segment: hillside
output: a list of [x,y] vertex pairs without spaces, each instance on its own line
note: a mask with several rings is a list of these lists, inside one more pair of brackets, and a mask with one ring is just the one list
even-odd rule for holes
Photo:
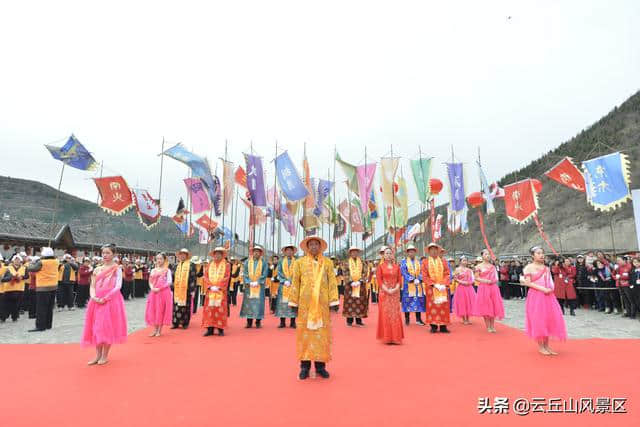
[[[502,186],[526,178],[538,178],[543,184],[543,189],[539,196],[540,209],[539,216],[552,243],[558,252],[577,252],[594,248],[621,251],[638,249],[633,218],[632,203],[628,202],[612,213],[601,213],[588,205],[584,194],[565,187],[547,178],[543,174],[565,156],[571,156],[580,168],[579,162],[611,152],[621,151],[628,155],[631,162],[631,189],[640,186],[640,168],[638,162],[640,155],[640,91],[594,124],[548,153],[524,167],[498,180]],[[507,220],[502,199],[495,202],[496,213],[485,218],[486,231],[491,245],[497,254],[526,253],[531,246],[543,243],[533,221],[521,226],[512,224]],[[445,231],[441,243],[450,250],[478,253],[484,246],[480,232],[477,213],[469,211],[469,234],[452,237]],[[468,176],[477,176],[475,165],[464,170]],[[438,211],[446,218],[446,206],[439,206]],[[412,225],[420,219],[418,215],[408,221]],[[381,237],[372,246],[377,247],[383,242]]]

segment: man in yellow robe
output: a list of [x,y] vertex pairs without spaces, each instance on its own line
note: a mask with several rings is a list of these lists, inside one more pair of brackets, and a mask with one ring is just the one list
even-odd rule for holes
[[331,325],[330,310],[338,312],[339,302],[339,297],[336,278],[331,260],[322,255],[328,244],[322,239],[316,236],[310,236],[303,240],[300,245],[301,249],[305,252],[305,256],[297,260],[294,265],[292,283],[289,298],[289,305],[297,310],[297,322],[296,335],[297,357],[301,361],[299,379],[303,380],[308,378],[312,360],[314,361],[316,373],[323,378],[329,378],[329,373],[326,369],[326,363],[331,360]]

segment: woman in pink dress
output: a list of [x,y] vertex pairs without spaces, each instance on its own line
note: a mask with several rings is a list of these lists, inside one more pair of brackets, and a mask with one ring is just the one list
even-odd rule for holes
[[379,264],[376,271],[376,276],[380,289],[379,303],[378,304],[379,312],[377,332],[377,339],[386,344],[401,344],[404,337],[399,293],[401,288],[402,278],[399,266],[395,263],[391,249],[387,248],[384,252],[384,259]]
[[567,339],[567,330],[560,306],[554,293],[554,285],[549,268],[544,265],[545,255],[541,247],[535,246],[530,251],[534,261],[527,265],[523,271],[523,275],[520,279],[522,285],[529,287],[525,304],[526,314],[526,320],[525,331],[528,336],[538,342],[538,351],[544,355],[558,355],[549,346],[549,337],[563,341]]
[[167,266],[167,256],[163,253],[158,253],[155,258],[155,268],[150,272],[149,283],[150,292],[147,301],[145,313],[145,321],[148,326],[154,326],[154,331],[148,336],[153,337],[158,337],[161,335],[162,325],[172,325],[173,302],[173,298],[170,286],[172,283],[172,275]]
[[453,300],[453,309],[456,316],[462,319],[464,325],[471,325],[469,318],[473,313],[473,308],[476,298],[476,292],[473,287],[475,278],[472,270],[468,266],[468,261],[463,255],[460,259],[460,266],[454,270],[453,276],[458,286],[456,288]]
[[103,365],[107,363],[109,351],[112,344],[125,343],[127,336],[127,323],[123,297],[120,291],[122,284],[122,271],[119,265],[114,262],[115,245],[111,244],[102,247],[103,264],[95,269],[92,278],[90,288],[90,299],[86,314],[84,329],[81,341],[82,346],[96,346],[96,358],[87,363],[91,365]]
[[496,267],[489,261],[491,260],[489,251],[485,249],[481,252],[482,262],[476,266],[475,277],[478,284],[476,299],[473,310],[474,315],[483,317],[488,331],[491,333],[496,333],[495,324],[495,318],[499,320],[504,318],[504,309],[498,284],[498,277]]

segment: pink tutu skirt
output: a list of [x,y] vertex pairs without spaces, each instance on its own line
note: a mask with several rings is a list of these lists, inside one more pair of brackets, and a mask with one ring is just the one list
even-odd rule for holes
[[92,346],[104,344],[118,344],[126,342],[127,336],[127,323],[124,302],[121,292],[117,292],[104,304],[99,304],[92,300],[89,301],[86,313],[84,329],[81,341],[82,346]]
[[473,314],[473,308],[475,303],[476,297],[476,292],[472,286],[468,286],[458,285],[455,291],[453,299],[453,309],[456,316],[460,317],[465,316],[469,316]]
[[157,293],[150,290],[146,305],[145,316],[145,321],[148,326],[172,325],[173,303],[173,296],[170,288],[167,287]]
[[502,300],[498,286],[494,284],[492,285],[480,284],[478,287],[475,303],[473,309],[474,316],[486,316],[498,319],[503,319],[505,314]]
[[525,306],[526,312],[525,333],[531,338],[537,340],[544,338],[551,337],[563,341],[567,339],[567,333],[565,321],[559,304],[554,293],[545,294],[531,287],[528,291]]

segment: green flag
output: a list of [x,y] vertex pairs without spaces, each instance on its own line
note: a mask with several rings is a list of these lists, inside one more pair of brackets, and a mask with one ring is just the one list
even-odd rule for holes
[[356,167],[342,160],[336,150],[336,157],[335,159],[341,167],[344,173],[347,177],[348,185],[349,189],[356,194],[359,194],[359,189],[356,171]]
[[431,199],[430,187],[429,183],[431,176],[431,162],[432,158],[422,158],[415,160],[411,160],[411,166],[416,187],[421,202],[425,203]]

